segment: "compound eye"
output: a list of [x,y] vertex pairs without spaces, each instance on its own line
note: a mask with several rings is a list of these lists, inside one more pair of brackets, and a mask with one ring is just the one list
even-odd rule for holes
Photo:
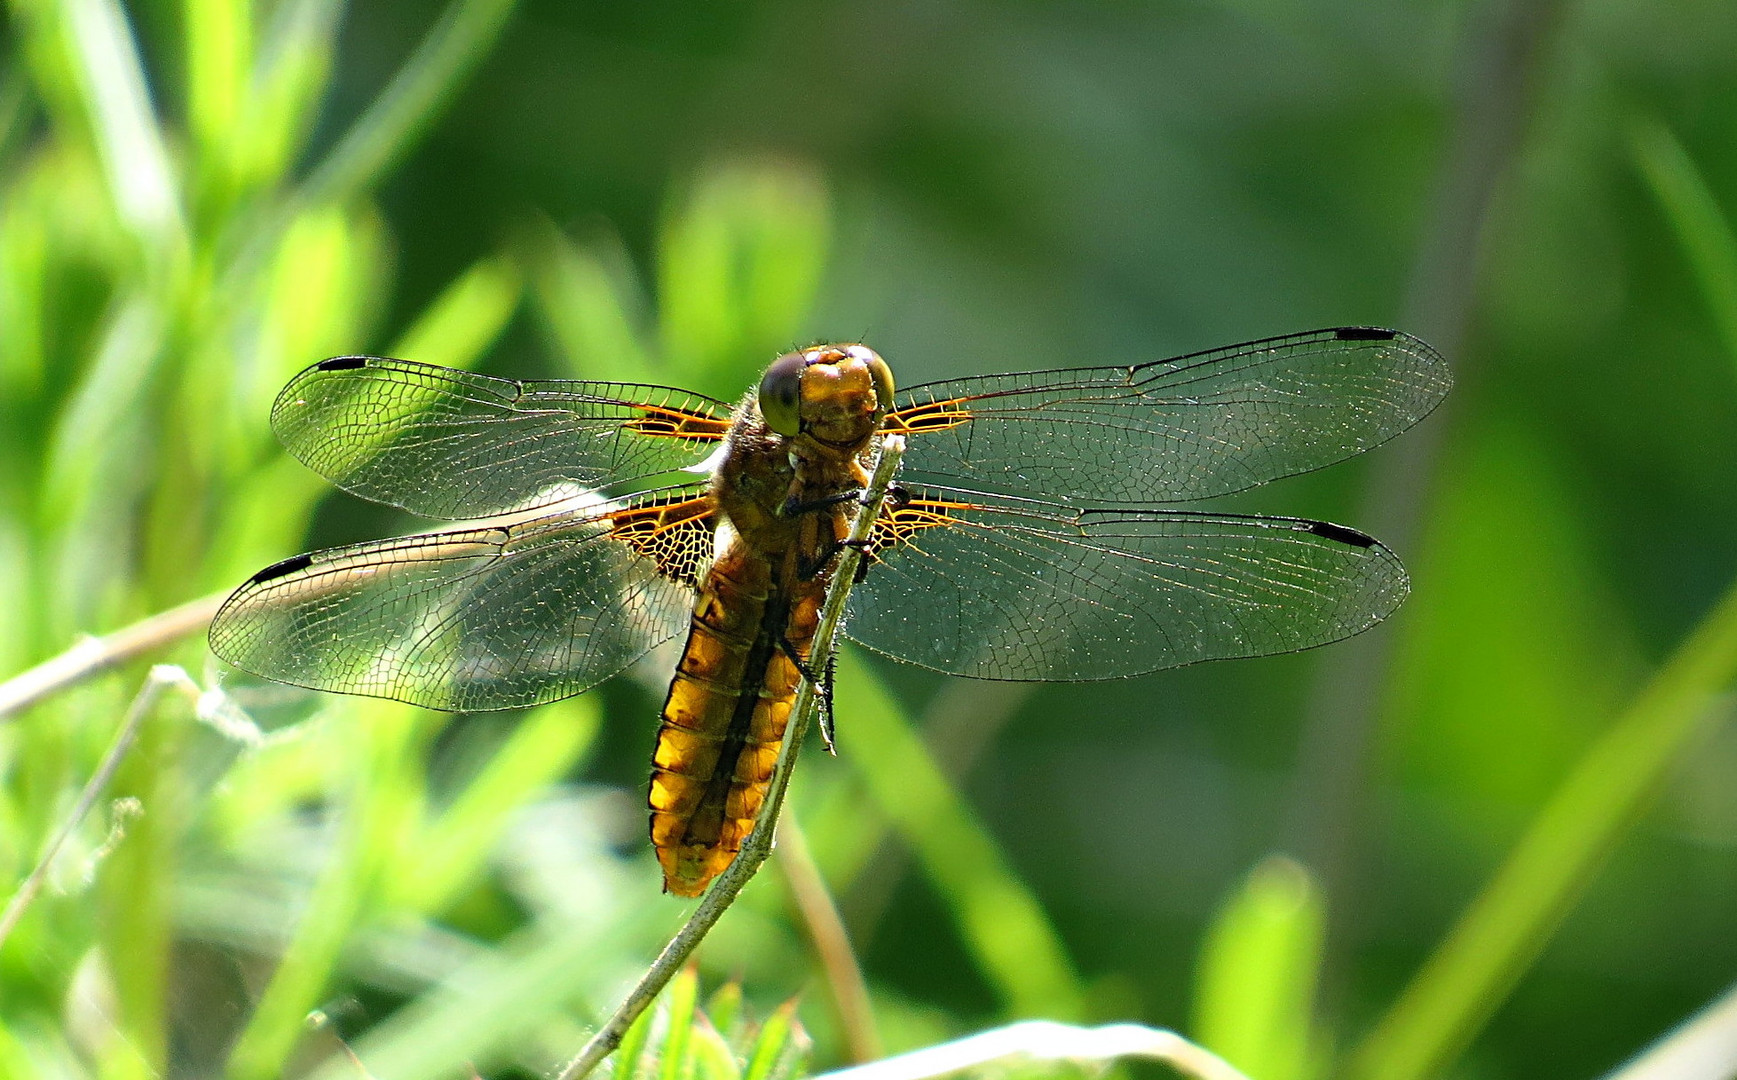
[[884,416],[891,411],[894,392],[894,381],[890,368],[879,355],[871,353],[871,358],[867,363],[877,400],[876,416]]
[[771,364],[762,379],[757,396],[760,411],[768,426],[776,433],[792,438],[800,432],[801,377],[808,363],[802,354],[785,354]]

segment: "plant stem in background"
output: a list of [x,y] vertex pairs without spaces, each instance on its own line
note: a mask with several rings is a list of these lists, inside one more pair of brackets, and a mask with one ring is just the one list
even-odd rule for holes
[[[1466,383],[1467,360],[1462,347],[1472,322],[1484,235],[1497,189],[1521,150],[1537,96],[1537,70],[1559,20],[1563,0],[1491,0],[1470,11],[1458,69],[1458,93],[1453,128],[1402,308],[1401,325],[1430,341],[1454,362],[1457,382]],[[1323,963],[1323,997],[1330,1013],[1340,960],[1361,917],[1363,846],[1366,840],[1363,800],[1370,781],[1370,758],[1396,637],[1390,623],[1322,653],[1307,703],[1293,794],[1291,851],[1316,874],[1325,894],[1329,920]],[[1443,408],[1404,439],[1372,456],[1370,480],[1355,519],[1402,553],[1413,547],[1432,492],[1454,406],[1452,396]]]
[[1737,986],[1733,986],[1708,1006],[1662,1038],[1633,1060],[1607,1076],[1604,1080],[1705,1080],[1709,1078],[1737,1076]]
[[788,881],[795,904],[809,933],[827,980],[852,1062],[859,1063],[875,1060],[883,1054],[866,982],[839,911],[809,848],[803,829],[793,815],[783,826],[777,860]]
[[207,626],[228,593],[219,593],[203,597],[150,617],[102,637],[85,639],[65,652],[0,684],[0,720],[5,719],[50,695],[86,679],[202,629]]
[[1086,1028],[1049,1021],[1026,1021],[861,1066],[823,1074],[816,1080],[928,1080],[988,1065],[1028,1062],[1067,1062],[1103,1066],[1126,1058],[1162,1061],[1192,1080],[1249,1080],[1239,1070],[1173,1032],[1128,1023]]
[[39,891],[54,860],[68,838],[84,819],[108,785],[137,736],[139,728],[163,692],[168,689],[181,690],[196,703],[202,693],[181,668],[170,665],[159,665],[153,668],[126,713],[112,743],[76,801],[63,826],[55,835],[30,873],[0,913],[0,948]]

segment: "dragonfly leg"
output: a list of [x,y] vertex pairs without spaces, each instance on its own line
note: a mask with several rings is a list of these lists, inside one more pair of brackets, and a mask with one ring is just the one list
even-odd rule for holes
[[792,518],[830,508],[845,502],[860,499],[866,489],[854,488],[849,490],[833,494],[819,499],[803,501],[791,496],[780,506],[778,513],[780,517]]
[[[912,498],[909,490],[895,481],[886,488],[885,504],[888,509],[895,510],[900,509],[908,505]],[[863,488],[858,491],[858,497],[866,506],[869,500],[869,489]]]
[[804,680],[813,685],[820,702],[819,727],[826,753],[836,756],[834,736],[833,688],[835,669],[835,658],[829,661],[823,673],[814,671],[798,653],[788,639],[780,639],[779,648],[790,660]]
[[864,557],[857,564],[853,577],[853,586],[861,583],[865,580],[876,550],[875,543],[872,538],[865,537],[859,540],[846,539],[838,543],[838,548],[849,548],[859,551]]

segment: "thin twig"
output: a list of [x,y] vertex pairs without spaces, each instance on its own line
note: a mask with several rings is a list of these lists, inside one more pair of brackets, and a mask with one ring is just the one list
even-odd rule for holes
[[840,913],[807,844],[804,832],[794,818],[784,821],[777,861],[786,877],[799,912],[811,936],[836,1007],[851,1063],[874,1061],[883,1055],[865,980]]
[[170,665],[156,665],[152,670],[130,706],[109,748],[83,789],[71,812],[34,867],[0,914],[0,947],[4,943],[40,890],[55,859],[71,834],[81,823],[109,783],[134,741],[145,717],[165,689],[173,688],[185,690],[197,701],[201,692],[181,668]]
[[[555,1080],[581,1080],[618,1046],[628,1028],[675,975],[772,851],[775,825],[789,781],[791,768],[817,700],[816,687],[806,679],[799,688],[763,809],[750,834],[733,862],[721,873],[682,929],[673,937],[614,1014],[561,1071]],[[811,670],[828,671],[846,600],[862,557],[860,547],[869,537],[904,449],[903,437],[890,435],[881,438],[879,459],[846,547],[842,550],[818,625],[809,660]]]
[[1185,1075],[1200,1080],[1248,1080],[1242,1073],[1217,1056],[1170,1031],[1126,1023],[1087,1028],[1050,1021],[1026,1021],[872,1063],[823,1074],[814,1080],[927,1080],[1010,1059],[1107,1064],[1126,1057],[1163,1061]]
[[200,598],[152,616],[103,637],[85,639],[66,651],[0,684],[0,720],[5,718],[62,689],[202,628],[212,619],[227,593],[219,593]]

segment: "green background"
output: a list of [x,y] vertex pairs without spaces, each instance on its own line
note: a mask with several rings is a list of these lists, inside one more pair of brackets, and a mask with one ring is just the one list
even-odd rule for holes
[[[1136,361],[1322,325],[1381,324],[1416,332],[1448,353],[1459,383],[1443,411],[1363,459],[1226,502],[1365,527],[1400,551],[1415,581],[1407,606],[1364,639],[1302,655],[1210,665],[1117,683],[1010,690],[849,659],[840,675],[839,758],[805,757],[792,800],[857,942],[887,1047],[901,1050],[1020,1016],[1141,1021],[1196,1036],[1256,1077],[1587,1077],[1610,1071],[1737,980],[1737,731],[1725,691],[1737,661],[1737,65],[1737,17],[1727,2],[1194,2],[1039,4],[397,2],[10,0],[0,30],[0,677],[312,546],[380,535],[410,523],[336,495],[274,449],[266,412],[287,376],[327,354],[371,351],[513,375],[665,380],[733,399],[776,351],[813,340],[866,340],[907,384],[955,374]],[[266,734],[256,747],[173,693],[154,708],[109,794],[139,798],[142,817],[99,803],[0,952],[0,1075],[273,1075],[315,1068],[341,1037],[377,1076],[533,1074],[572,1052],[685,910],[658,892],[638,806],[663,673],[646,666],[579,700],[516,716],[444,719],[392,706],[289,694],[217,670],[197,637],[150,654],[228,690]],[[147,669],[139,661],[0,722],[0,882],[23,880],[91,773]],[[844,1055],[826,990],[774,866],[701,954],[704,993],[737,976],[758,1016],[798,991],[819,1068]]]

